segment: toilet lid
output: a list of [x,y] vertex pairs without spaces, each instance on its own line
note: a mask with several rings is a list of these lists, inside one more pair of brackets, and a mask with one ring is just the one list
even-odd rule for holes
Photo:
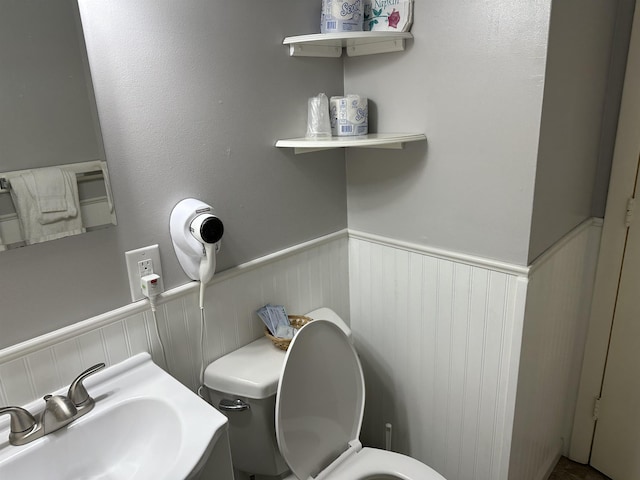
[[302,480],[318,474],[348,448],[350,442],[358,439],[363,416],[365,392],[363,374],[359,359],[349,339],[341,329],[330,321],[314,320],[300,329],[287,351],[276,398],[276,431],[280,452],[295,475]]

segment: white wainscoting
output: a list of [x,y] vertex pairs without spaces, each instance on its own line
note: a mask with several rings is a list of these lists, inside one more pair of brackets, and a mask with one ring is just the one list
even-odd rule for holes
[[521,480],[546,480],[561,454],[568,455],[587,330],[602,226],[602,221],[595,221],[590,224],[584,224],[555,245],[543,258],[533,264],[529,279],[519,376],[509,478]]
[[384,425],[388,422],[393,424],[392,449],[415,457],[434,468],[449,480],[494,480],[505,478],[516,385],[514,381],[517,372],[526,278],[478,266],[461,263],[414,248],[410,250],[367,236],[359,235],[350,239],[351,324],[366,374],[368,396],[363,441],[379,446],[384,445]]
[[[365,444],[383,447],[385,422],[394,424],[392,449],[409,454],[432,466],[450,480],[541,480],[560,453],[566,449],[570,431],[601,227],[601,222],[589,220],[574,230],[528,268],[355,232],[341,232],[264,257],[216,276],[206,295],[207,329],[205,356],[208,362],[261,336],[263,328],[253,311],[266,302],[285,304],[290,312],[303,312],[329,305],[351,324],[365,370],[367,385],[367,403],[362,438]],[[150,351],[158,365],[163,363],[147,303],[139,302],[0,351],[0,405],[22,405],[66,384],[87,365],[103,361],[110,365],[141,351]],[[158,311],[159,329],[167,347],[168,370],[186,385],[195,390],[199,371],[199,313],[195,283],[164,293]]]
[[[566,435],[578,379],[584,332],[600,226],[589,219],[528,268],[433,249],[357,232],[350,232],[350,268],[351,324],[367,377],[367,404],[362,437],[365,443],[383,447],[385,423],[393,423],[392,449],[415,457],[436,469],[449,480],[543,480],[537,475],[560,453],[560,436]],[[546,405],[553,411],[545,421],[536,417]],[[538,355],[545,358],[544,369],[535,362]],[[512,438],[515,417],[517,436]],[[526,428],[536,429],[534,438]]]
[[[217,275],[207,290],[205,309],[208,335],[206,339],[205,358],[209,362],[264,335],[261,324],[254,311],[267,302],[285,305],[290,313],[303,313],[322,306],[329,306],[348,321],[349,313],[347,233],[342,231],[253,261]],[[90,365],[101,362],[111,365],[142,351],[149,351],[157,364],[164,365],[148,304],[144,300],[0,351],[0,405],[23,405],[70,383],[75,376]],[[197,305],[197,284],[193,283],[172,290],[162,295],[157,313],[160,332],[165,344],[169,372],[193,390],[197,387],[200,367],[199,341],[200,329],[200,311]],[[8,422],[7,417],[1,417],[2,426]]]

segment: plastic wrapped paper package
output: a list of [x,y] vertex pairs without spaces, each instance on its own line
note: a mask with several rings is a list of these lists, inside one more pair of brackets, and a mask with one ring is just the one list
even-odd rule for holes
[[364,0],[322,0],[321,28],[321,33],[332,33],[358,31],[363,31],[364,9]]
[[320,93],[319,95],[309,98],[308,103],[308,111],[307,130],[306,137],[312,138],[319,137],[331,137],[331,129],[329,115],[329,103],[326,94]]
[[331,97],[330,105],[331,119],[331,131],[333,136],[349,136],[366,135],[368,132],[368,102],[366,97],[354,94],[350,94],[345,96],[337,96]]
[[364,4],[364,30],[369,31],[384,31],[409,32],[413,21],[413,0],[363,0]]

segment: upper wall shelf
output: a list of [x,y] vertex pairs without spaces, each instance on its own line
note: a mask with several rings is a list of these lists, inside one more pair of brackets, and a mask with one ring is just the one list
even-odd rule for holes
[[426,135],[422,134],[384,134],[380,133],[357,136],[334,137],[322,138],[308,138],[304,137],[298,138],[278,140],[275,146],[282,148],[294,148],[294,152],[298,154],[343,147],[379,148],[394,149],[402,149],[405,143],[426,140]]
[[326,57],[340,57],[344,47],[348,56],[357,56],[402,51],[405,47],[405,40],[413,38],[412,34],[408,32],[365,31],[361,32],[351,32],[320,34],[313,34],[289,37],[283,39],[283,44],[289,46],[289,56]]

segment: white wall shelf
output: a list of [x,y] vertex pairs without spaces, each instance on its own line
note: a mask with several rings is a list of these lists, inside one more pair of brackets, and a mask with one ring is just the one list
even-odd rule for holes
[[275,146],[281,148],[294,148],[294,153],[299,154],[330,149],[346,147],[372,148],[389,149],[402,149],[405,143],[419,141],[426,141],[426,135],[422,134],[406,133],[401,133],[385,134],[380,133],[359,136],[316,138],[308,138],[304,137],[298,138],[277,140]]
[[344,48],[348,56],[357,56],[402,51],[405,47],[405,40],[413,38],[410,32],[398,32],[365,31],[361,32],[350,32],[319,34],[312,34],[288,37],[283,40],[283,44],[289,46],[289,56],[322,57],[340,57]]

